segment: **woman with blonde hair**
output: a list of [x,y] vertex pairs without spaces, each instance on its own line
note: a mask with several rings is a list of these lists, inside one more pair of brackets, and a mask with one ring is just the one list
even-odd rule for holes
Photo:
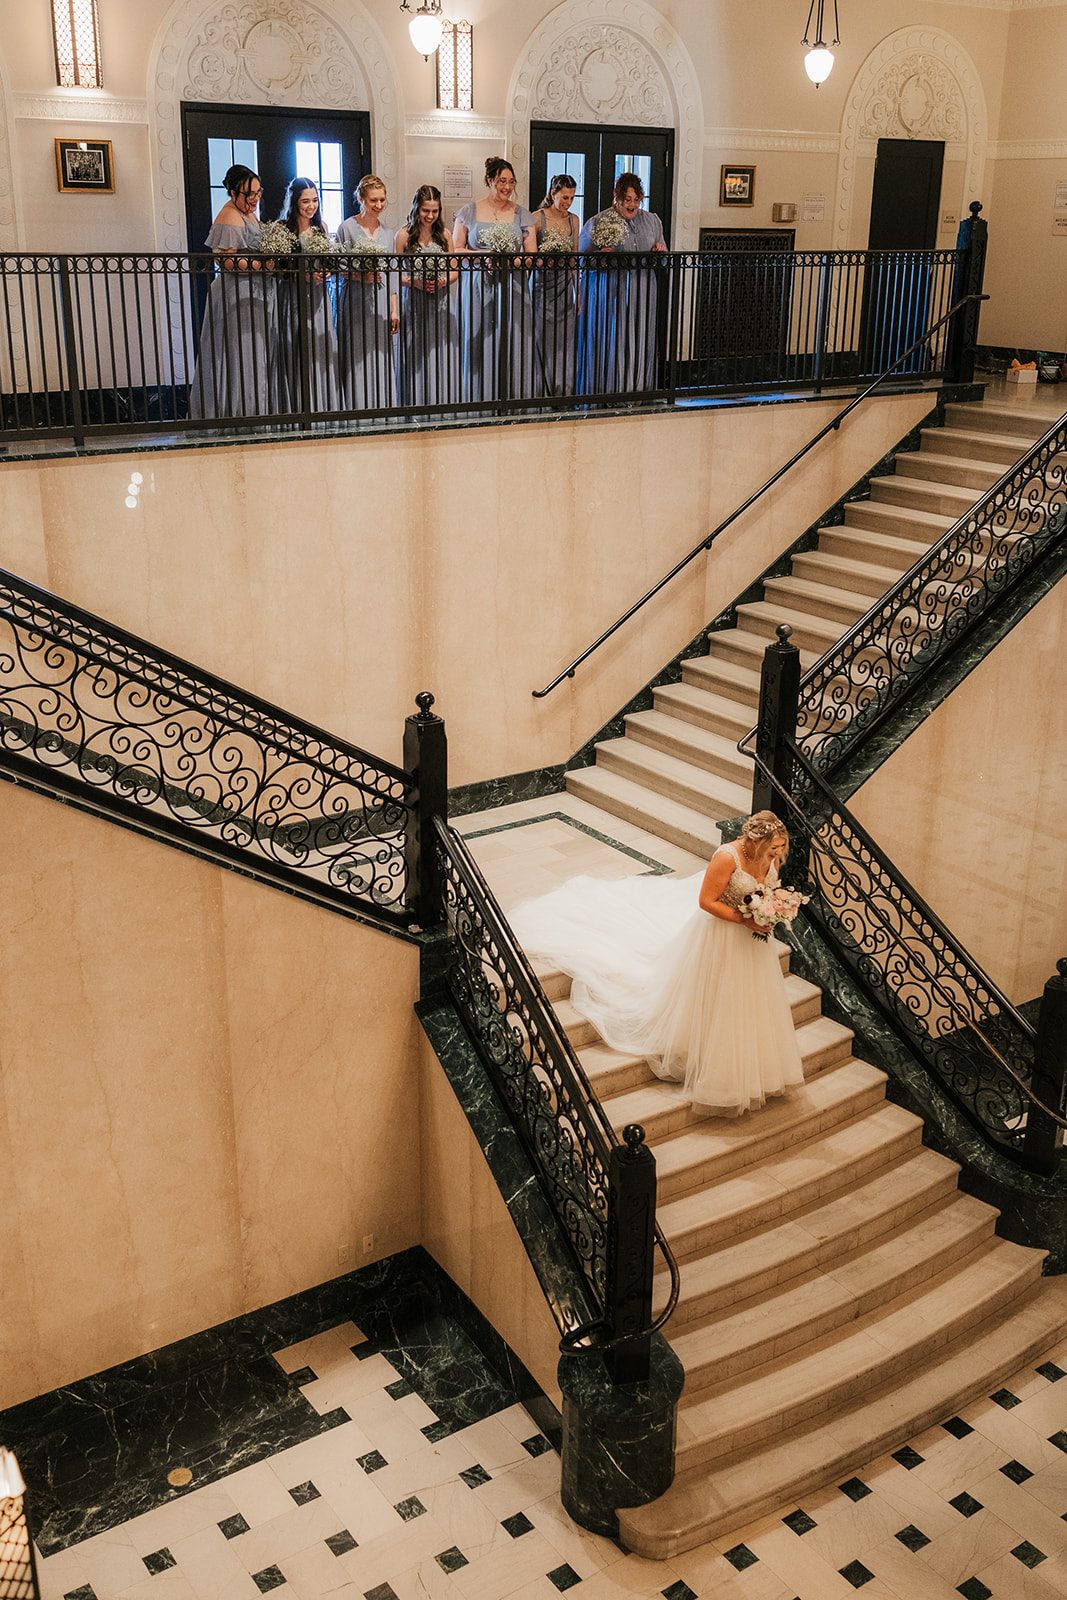
[[785,825],[770,811],[761,811],[747,818],[737,844],[721,845],[702,874],[684,879],[640,876],[615,880],[574,879],[539,900],[527,902],[509,914],[509,921],[526,951],[546,958],[572,977],[571,1001],[613,1048],[647,1058],[658,1076],[680,1082],[686,1098],[714,1116],[736,1116],[803,1081],[803,1069],[780,962],[782,946],[753,920],[752,907],[759,894],[779,887],[778,871],[789,849]]
[[338,244],[350,254],[343,271],[338,310],[338,337],[347,406],[353,409],[374,409],[396,406],[396,386],[393,338],[399,327],[395,274],[375,263],[375,254],[391,255],[395,249],[395,232],[381,223],[381,216],[387,204],[387,189],[381,178],[370,172],[361,179],[355,196],[360,212],[342,221],[335,236]]

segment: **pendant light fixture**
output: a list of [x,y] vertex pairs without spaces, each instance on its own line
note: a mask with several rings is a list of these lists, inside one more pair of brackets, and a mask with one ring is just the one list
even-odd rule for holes
[[[441,13],[441,0],[423,0],[411,17],[408,25],[412,42],[417,51],[426,59],[437,50],[442,38],[443,28]],[[410,13],[411,9],[407,0],[401,0],[401,10]]]
[[[834,65],[834,55],[824,40],[824,0],[811,0],[805,33],[802,43],[809,48],[805,60],[805,69],[810,80],[818,87],[827,80]],[[833,0],[834,10],[834,36],[831,44],[840,44],[837,0]],[[815,20],[816,40],[813,44],[810,37],[813,16]]]

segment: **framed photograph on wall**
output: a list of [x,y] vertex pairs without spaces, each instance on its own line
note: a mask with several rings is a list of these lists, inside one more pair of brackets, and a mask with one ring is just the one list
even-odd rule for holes
[[720,205],[724,207],[751,207],[754,203],[754,195],[756,166],[721,165],[721,182]]
[[114,193],[112,142],[108,140],[73,140],[56,138],[55,142],[58,188],[61,193],[87,192],[92,193]]

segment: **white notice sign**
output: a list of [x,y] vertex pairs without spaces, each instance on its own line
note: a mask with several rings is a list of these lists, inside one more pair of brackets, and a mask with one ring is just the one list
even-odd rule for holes
[[471,169],[455,167],[444,167],[443,171],[442,184],[442,195],[445,200],[469,200],[472,196],[472,174]]
[[825,195],[821,193],[807,193],[803,195],[802,220],[806,222],[821,223],[825,218]]

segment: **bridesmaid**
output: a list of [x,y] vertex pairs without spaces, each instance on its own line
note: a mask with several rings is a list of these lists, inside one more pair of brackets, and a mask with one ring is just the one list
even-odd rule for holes
[[[550,253],[536,276],[534,287],[535,330],[540,350],[545,394],[557,395],[577,393],[577,317],[580,309],[575,272],[569,263],[565,265],[558,256]],[[559,243],[574,254],[578,253],[579,231],[577,220],[569,211],[577,190],[574,180],[566,173],[552,177],[547,193],[534,217],[534,228],[539,252],[546,240]]]
[[[652,389],[656,383],[657,287],[654,272],[644,265],[619,263],[619,270],[591,271],[586,278],[584,329],[585,393],[627,393]],[[664,252],[666,248],[660,217],[642,208],[644,190],[640,179],[632,172],[623,172],[615,183],[613,205],[587,221],[580,235],[581,252],[626,254]],[[593,238],[603,218],[616,220],[621,237],[615,245],[598,245]]]
[[261,230],[256,213],[263,193],[257,173],[238,163],[228,170],[223,181],[229,197],[214,220],[204,245],[222,258],[210,288],[200,333],[198,353],[189,394],[189,417],[195,419],[270,414],[276,390],[273,368],[276,353],[276,287],[263,262],[252,254],[259,245]]
[[[397,400],[393,340],[399,326],[396,290],[387,272],[361,271],[351,262],[344,275],[338,310],[338,332],[345,383],[346,402],[351,409],[371,409],[394,406]],[[340,245],[372,244],[387,255],[397,249],[395,232],[381,224],[381,215],[387,204],[386,186],[377,175],[366,174],[355,191],[360,214],[344,219],[336,234]]]
[[[342,405],[339,377],[337,341],[328,289],[323,271],[308,271],[308,298],[309,320],[304,329],[308,344],[310,387],[307,406],[314,411],[335,411]],[[279,352],[280,409],[286,412],[302,410],[300,330],[301,326],[301,300],[295,273],[278,275],[278,320],[282,335]],[[293,177],[286,191],[279,220],[295,237],[297,253],[323,253],[329,244],[329,234],[321,210],[317,188],[309,178]]]
[[447,259],[455,250],[452,236],[442,223],[441,192],[429,184],[417,189],[407,221],[396,235],[396,254],[405,258],[401,266],[402,300],[400,365],[401,403],[409,408],[457,401],[459,388],[457,326],[451,302],[451,286],[456,276]]
[[541,386],[535,372],[532,306],[524,273],[511,264],[506,253],[491,252],[485,236],[490,228],[510,228],[515,240],[515,255],[536,250],[533,214],[515,202],[516,178],[509,161],[495,156],[485,162],[486,197],[459,210],[455,220],[455,251],[482,256],[481,264],[461,273],[460,318],[464,339],[465,397],[473,401],[535,394]]

